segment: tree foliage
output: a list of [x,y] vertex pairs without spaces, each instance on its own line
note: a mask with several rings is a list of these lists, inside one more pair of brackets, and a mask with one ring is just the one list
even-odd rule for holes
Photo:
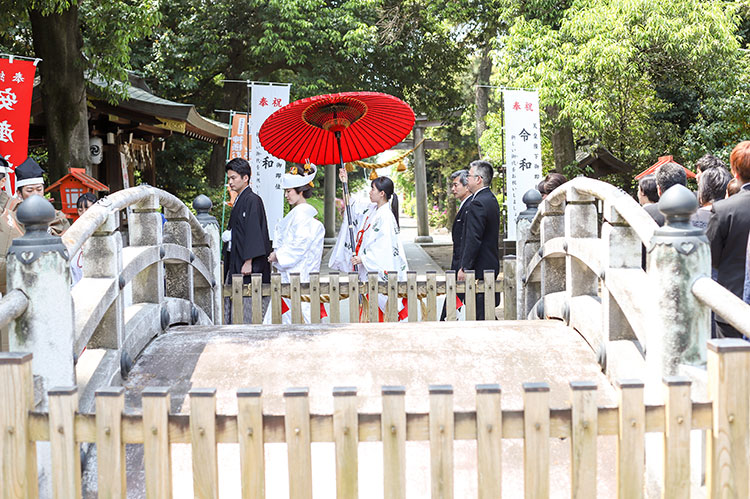
[[[539,88],[542,105],[559,107],[559,119],[572,123],[577,141],[593,141],[608,148],[617,156],[634,165],[646,166],[662,153],[679,154],[684,136],[697,120],[699,111],[712,95],[721,100],[742,75],[737,34],[739,19],[731,5],[720,1],[679,0],[652,2],[648,0],[576,0],[564,14],[557,28],[538,19],[519,17],[502,40],[497,55],[498,70],[493,81],[501,85]],[[555,124],[546,121],[542,127],[548,129]]]

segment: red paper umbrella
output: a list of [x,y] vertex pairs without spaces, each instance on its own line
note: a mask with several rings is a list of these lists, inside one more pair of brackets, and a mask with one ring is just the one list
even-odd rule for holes
[[[393,96],[375,92],[349,92],[311,97],[293,102],[269,116],[260,129],[259,138],[261,145],[273,156],[300,164],[307,160],[320,165],[354,161],[369,157],[388,149],[402,140],[412,130],[415,120],[414,113],[408,104]],[[336,141],[340,131],[340,151]]]

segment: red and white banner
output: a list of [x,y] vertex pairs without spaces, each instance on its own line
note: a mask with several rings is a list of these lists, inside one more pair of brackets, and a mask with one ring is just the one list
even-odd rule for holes
[[[33,87],[37,61],[8,58],[0,58],[0,153],[10,164],[12,170],[28,158],[28,144],[29,126]],[[12,171],[8,176],[9,180],[6,184],[6,189],[11,195],[15,188],[15,175]]]

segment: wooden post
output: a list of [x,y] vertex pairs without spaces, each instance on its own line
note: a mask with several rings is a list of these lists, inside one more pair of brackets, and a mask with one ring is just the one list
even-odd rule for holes
[[404,499],[406,495],[405,453],[406,427],[405,400],[404,401],[405,390],[404,386],[382,386],[382,399],[383,405],[381,422],[382,426],[383,453],[384,465],[384,497],[391,499]]
[[321,323],[321,311],[320,307],[321,303],[320,294],[321,296],[320,285],[320,276],[319,272],[310,272],[310,301],[311,319],[311,323],[316,324]]
[[439,319],[437,315],[437,273],[434,271],[426,271],[426,317],[423,318],[424,321],[435,321]]
[[301,304],[301,290],[300,277],[299,273],[290,274],[290,286],[291,318],[292,324],[301,324],[305,322],[302,317]]
[[484,270],[483,283],[484,305],[484,314],[485,320],[496,320],[495,307],[495,273],[491,270]]
[[737,374],[750,372],[750,343],[737,339],[713,339],[708,341],[708,389],[713,411],[712,428],[707,434],[706,465],[706,489],[710,498],[729,497],[749,497],[748,482],[749,472],[748,457],[749,445],[748,440],[749,408],[748,391],[750,387],[747,376]]
[[393,272],[388,274],[388,290],[387,313],[386,322],[398,322],[398,305],[399,301],[398,292],[398,274]]
[[28,415],[33,406],[33,384],[31,370],[32,355],[28,353],[0,353],[0,433],[0,485],[0,492],[3,498],[20,498],[35,497],[37,488],[35,443],[29,440]]
[[171,478],[172,474],[171,461],[171,450],[168,429],[168,421],[170,406],[169,388],[164,387],[146,387],[142,393],[143,416],[144,464],[146,483],[146,497],[150,499],[165,498],[172,498],[172,491]]
[[549,440],[550,432],[549,409],[549,385],[545,383],[524,383],[524,482],[525,498],[530,499],[540,499],[549,497]]
[[690,435],[692,416],[692,405],[690,393],[691,385],[689,379],[684,377],[669,377],[664,379],[666,404],[665,410],[664,453],[664,476],[662,497],[679,499],[680,498],[689,499],[691,486],[690,479]]
[[336,460],[336,471],[337,497],[341,499],[348,498],[356,498],[358,494],[358,425],[357,402],[357,391],[355,387],[335,387],[333,391],[334,403],[333,426],[333,436],[335,444]]
[[252,318],[252,324],[261,324],[263,321],[263,313],[262,308],[263,308],[262,285],[262,274],[256,273],[251,274],[251,296]]
[[282,324],[281,299],[282,301],[281,293],[281,276],[278,272],[271,275],[271,300],[272,320],[272,324]]
[[56,387],[49,390],[49,429],[52,469],[52,488],[55,499],[77,499],[81,497],[81,464],[80,449],[76,440],[74,423],[75,415],[78,405],[77,387]]
[[476,293],[475,274],[473,270],[466,270],[465,273],[465,313],[466,311],[465,320],[472,321],[476,319]]
[[192,447],[192,461],[194,496],[200,499],[218,499],[218,470],[216,428],[216,388],[194,388],[189,391],[190,411],[190,436]]
[[408,322],[416,322],[418,319],[418,304],[416,283],[417,271],[407,271],[407,296],[408,318]]
[[367,313],[362,313],[360,318],[359,300],[360,298],[359,285],[359,277],[357,272],[350,272],[348,276],[349,312],[349,323],[356,323],[362,321],[366,322],[367,318]]
[[373,323],[379,323],[379,316],[378,312],[379,310],[378,287],[378,272],[368,272],[368,322]]
[[456,321],[456,272],[452,270],[450,271],[446,271],[445,275],[446,281],[446,300],[445,304],[446,310],[446,321]]
[[641,381],[633,380],[621,380],[618,384],[619,395],[617,461],[617,480],[618,498],[642,498],[644,494],[645,412],[643,397],[644,385]]
[[[418,235],[415,239],[415,243],[431,243],[433,240],[429,233],[429,227],[427,205],[427,188],[424,144],[417,147],[414,153],[414,173]],[[424,128],[417,126],[413,128],[413,136],[415,145],[421,142],[424,136]]]
[[240,449],[240,462],[242,489],[242,499],[263,499],[265,494],[264,435],[263,429],[262,392],[260,388],[237,389],[238,411],[237,420],[238,438]]
[[516,320],[517,306],[517,299],[516,264],[517,260],[515,255],[508,255],[503,258],[503,302],[504,320]]
[[244,316],[243,289],[243,278],[242,274],[234,274],[232,277],[232,301],[231,305],[232,317],[232,324],[242,324]]
[[97,471],[98,497],[115,498],[126,498],[126,477],[125,446],[122,440],[122,432],[121,423],[124,406],[124,389],[120,387],[111,387],[97,390],[95,394],[96,421]]
[[478,499],[492,499],[501,497],[502,485],[502,419],[501,390],[499,385],[493,384],[476,385],[477,438]]
[[339,272],[332,272],[329,276],[329,320],[331,324],[340,323],[340,295]]
[[591,381],[575,381],[570,383],[571,397],[571,497],[583,499],[590,497],[596,497],[597,483],[597,445],[598,423],[598,410],[596,401],[597,387],[596,383]]
[[453,401],[453,388],[449,385],[433,385],[429,386],[430,400],[429,428],[430,444],[431,468],[431,498],[452,499],[454,492],[453,469],[453,450],[454,428]]
[[312,499],[312,468],[310,426],[308,388],[302,388],[289,388],[285,390],[284,395],[286,408],[285,421],[285,429],[288,457],[289,483],[289,499]]

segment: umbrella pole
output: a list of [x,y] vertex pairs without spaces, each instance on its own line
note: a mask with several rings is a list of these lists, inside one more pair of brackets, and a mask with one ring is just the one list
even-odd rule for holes
[[[353,254],[355,250],[354,228],[351,208],[349,202],[349,197],[348,182],[342,182],[342,187],[345,206],[348,222],[349,237],[352,250]],[[343,160],[343,157],[341,145],[341,132],[339,131],[334,132],[337,142],[339,157],[339,164],[340,168],[345,168]],[[354,270],[358,270],[356,265]]]

